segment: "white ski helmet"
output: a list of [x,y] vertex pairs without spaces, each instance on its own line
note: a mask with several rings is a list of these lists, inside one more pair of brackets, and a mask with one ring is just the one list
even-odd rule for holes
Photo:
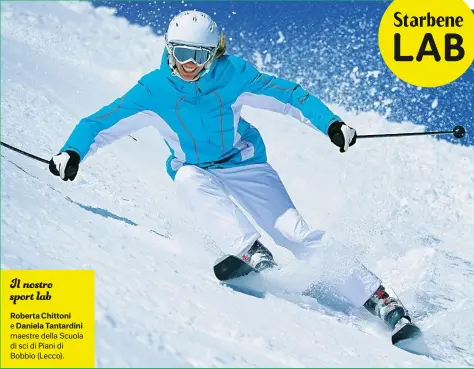
[[165,38],[168,49],[170,49],[171,44],[177,44],[191,46],[200,46],[210,48],[217,48],[219,41],[219,34],[217,24],[212,20],[210,16],[205,13],[198,11],[184,11],[173,17],[169,25]]
[[168,63],[174,75],[180,78],[182,78],[176,68],[176,61],[173,55],[173,48],[178,45],[209,49],[210,55],[209,61],[204,66],[203,70],[193,80],[197,80],[208,72],[216,54],[219,43],[220,36],[218,30],[217,24],[212,20],[210,16],[205,13],[198,11],[184,11],[173,17],[169,25],[167,33],[165,35],[166,46],[168,51]]

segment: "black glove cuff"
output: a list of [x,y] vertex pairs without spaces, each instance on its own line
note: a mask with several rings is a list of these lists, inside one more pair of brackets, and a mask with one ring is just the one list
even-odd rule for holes
[[79,165],[81,158],[80,160],[80,155],[76,152],[72,150],[66,150],[65,152],[69,154],[70,158],[69,163],[71,165],[75,165],[75,166]]
[[334,138],[334,137],[336,134],[341,132],[341,129],[343,125],[347,125],[345,123],[341,121],[337,121],[337,122],[332,123],[328,129],[328,136],[332,142]]

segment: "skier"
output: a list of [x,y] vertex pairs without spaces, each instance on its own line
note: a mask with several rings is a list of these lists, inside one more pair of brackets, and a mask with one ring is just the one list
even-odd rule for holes
[[[152,125],[159,131],[171,153],[167,161],[167,171],[199,219],[204,219],[208,229],[226,252],[236,256],[260,271],[275,265],[272,254],[259,240],[260,234],[233,201],[230,196],[248,212],[256,222],[277,244],[290,250],[299,260],[316,253],[325,235],[323,231],[311,229],[296,209],[277,173],[267,161],[265,146],[259,131],[240,116],[243,104],[289,115],[324,133],[343,153],[356,143],[356,131],[347,125],[317,98],[295,83],[262,73],[242,58],[226,54],[225,40],[209,15],[198,11],[185,11],[175,16],[171,21],[165,37],[166,45],[160,68],[142,77],[136,85],[122,97],[80,121],[59,153],[52,157],[49,168],[51,172],[65,181],[74,180],[80,163],[98,149],[134,131]],[[406,326],[411,320],[402,303],[394,296],[389,296],[382,285],[380,279],[361,264],[347,273],[338,287],[340,293],[356,306],[365,306],[372,314],[379,316],[390,328]]]

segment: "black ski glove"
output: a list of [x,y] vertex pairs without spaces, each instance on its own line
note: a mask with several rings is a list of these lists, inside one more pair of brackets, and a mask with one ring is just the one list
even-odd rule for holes
[[79,154],[71,150],[67,150],[56,155],[52,157],[49,163],[49,168],[50,172],[56,176],[59,176],[62,180],[66,181],[68,180],[73,181],[77,174],[79,168],[80,158]]
[[332,143],[333,143],[340,148],[340,152],[342,153],[348,150],[348,148],[356,143],[356,136],[357,138],[356,130],[348,126],[344,123],[339,121],[331,124],[328,130],[328,135]]

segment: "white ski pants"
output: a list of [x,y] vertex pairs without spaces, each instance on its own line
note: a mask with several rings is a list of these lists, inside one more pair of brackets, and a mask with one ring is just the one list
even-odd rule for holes
[[[224,169],[203,169],[196,166],[187,165],[180,168],[175,178],[179,193],[194,212],[198,221],[218,244],[224,252],[235,255],[251,245],[261,237],[259,233],[229,196],[234,199],[277,244],[288,249],[300,260],[313,255],[321,246],[321,240],[326,232],[311,229],[307,224],[295,207],[277,173],[269,164],[265,163]],[[358,262],[343,279],[338,288],[343,296],[357,306],[362,306],[373,294],[380,285],[380,280]]]

